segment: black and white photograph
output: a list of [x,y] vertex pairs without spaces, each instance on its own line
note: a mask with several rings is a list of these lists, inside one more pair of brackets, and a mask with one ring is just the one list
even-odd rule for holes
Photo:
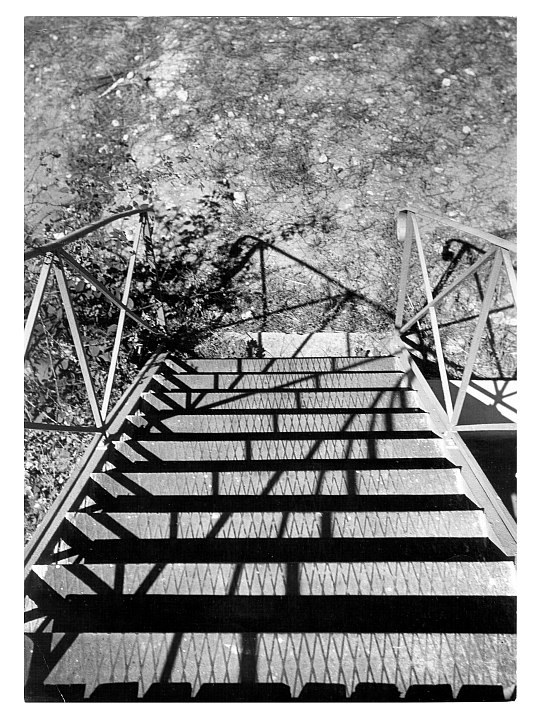
[[375,711],[429,703],[516,702],[517,408],[517,15],[435,15],[428,15],[24,15],[24,52],[24,670],[24,703],[181,703],[180,712],[220,704],[313,708],[315,704],[376,703]]

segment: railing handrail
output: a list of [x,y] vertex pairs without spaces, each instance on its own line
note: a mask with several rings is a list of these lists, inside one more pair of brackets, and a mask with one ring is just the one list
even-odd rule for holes
[[[500,275],[503,269],[506,273],[514,300],[514,304],[517,308],[517,284],[510,252],[517,252],[516,245],[491,234],[438,216],[409,206],[398,210],[396,215],[398,240],[403,242],[403,256],[395,322],[396,333],[399,338],[425,315],[429,315],[435,350],[435,354],[442,386],[449,431],[459,431],[461,413],[469,385]],[[492,262],[488,282],[483,294],[480,311],[469,349],[456,400],[452,400],[436,311],[442,300],[464,282],[471,274],[488,261]],[[423,243],[417,220],[417,215],[429,217],[449,226],[458,228],[476,236],[487,240],[494,246],[446,288],[433,297],[429,274],[423,248]],[[422,271],[422,283],[426,297],[426,305],[407,322],[403,323],[413,244],[415,245]]]
[[25,251],[24,256],[24,261],[55,251],[76,240],[86,236],[107,225],[117,220],[139,214],[153,211],[153,205],[141,205],[141,206],[109,216],[70,233],[58,240],[49,243],[43,246]]
[[[74,426],[56,423],[52,425],[36,422],[24,423],[28,429],[85,432],[107,434],[106,421],[124,329],[124,323],[127,316],[152,333],[157,332],[146,321],[131,310],[129,306],[132,279],[139,246],[142,241],[145,245],[145,254],[151,246],[152,230],[148,214],[153,209],[151,205],[145,204],[103,219],[78,230],[54,242],[27,252],[24,259],[43,256],[43,262],[25,326],[24,337],[24,359],[29,353],[35,327],[51,270],[55,276],[76,354],[94,419],[94,425]],[[120,310],[101,410],[98,404],[97,395],[71,295],[65,270],[66,263],[96,291]],[[128,260],[126,276],[121,300],[102,283],[75,260],[63,247],[68,244],[120,219],[131,216],[140,214],[140,223],[139,232],[134,235],[131,252]],[[164,329],[166,324],[163,308],[159,299],[158,315],[157,322]]]
[[410,206],[406,206],[397,210],[398,215],[403,212],[410,212],[420,216],[435,220],[443,224],[485,240],[497,246],[517,254],[517,244],[505,239],[499,237],[490,233],[438,215],[430,210],[426,210]]

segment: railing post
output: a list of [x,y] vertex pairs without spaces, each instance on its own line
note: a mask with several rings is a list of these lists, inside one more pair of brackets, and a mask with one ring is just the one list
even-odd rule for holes
[[[435,308],[432,305],[429,309],[429,313],[436,353],[437,360],[447,415],[450,418],[452,414],[452,403],[450,390],[444,358]],[[427,300],[429,305],[433,303],[433,298],[426,261],[423,250],[422,242],[416,218],[412,213],[412,223],[419,257]]]
[[24,333],[24,359],[26,359],[29,350],[30,342],[32,337],[35,324],[41,304],[49,276],[53,260],[53,254],[51,253],[45,257],[40,273],[25,326]]
[[397,240],[404,243],[402,258],[402,262],[395,323],[396,330],[400,329],[403,323],[403,319],[410,263],[413,235],[413,229],[409,211],[400,211],[397,216],[396,224]]
[[161,289],[158,276],[158,270],[152,240],[153,231],[147,213],[142,214],[140,219],[145,246],[146,257],[151,256],[154,273],[154,280],[153,285],[154,293],[157,298],[158,303],[157,314],[157,321],[162,330],[166,330],[166,320],[164,312],[163,303],[161,297]]
[[266,330],[268,315],[268,307],[267,290],[266,279],[265,256],[265,245],[261,242],[258,243],[261,275],[262,308],[263,320],[262,331]]
[[507,250],[503,250],[501,251],[504,262],[507,275],[510,285],[512,294],[516,308],[517,308],[517,282],[509,251]]
[[[110,400],[120,348],[126,315],[126,310],[122,308],[119,315],[112,354],[109,369],[102,405],[101,413],[103,418],[106,418]],[[122,304],[127,307],[129,300],[133,273],[141,237],[143,233],[143,227],[141,226],[134,239],[128,265],[122,298]]]
[[61,257],[55,255],[54,271],[60,291],[73,341],[75,346],[76,352],[80,365],[95,423],[97,428],[101,429],[103,426],[103,421],[98,404],[95,391],[90,372],[76,317],[74,311],[70,292],[68,287]]
[[451,426],[453,427],[457,425],[465,399],[468,387],[481,341],[499,276],[503,259],[501,250],[499,248],[494,258],[488,285],[481,308],[477,323],[471,344],[467,361],[451,419]]

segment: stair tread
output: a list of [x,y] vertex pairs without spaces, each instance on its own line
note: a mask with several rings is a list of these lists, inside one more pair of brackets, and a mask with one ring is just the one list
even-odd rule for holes
[[406,469],[394,468],[390,469],[349,470],[286,470],[276,471],[254,470],[191,472],[124,472],[117,470],[93,474],[94,481],[112,495],[193,495],[197,496],[220,495],[245,496],[275,495],[338,496],[460,494],[464,491],[460,471],[454,468]]
[[483,512],[479,510],[457,510],[453,511],[365,512],[234,512],[224,513],[190,512],[122,513],[112,512],[102,513],[71,512],[66,514],[66,520],[87,536],[90,540],[109,539],[256,538],[397,538],[466,537],[486,537],[486,525]]
[[344,410],[368,409],[372,411],[382,408],[415,408],[420,406],[416,391],[410,389],[388,390],[346,390],[342,391],[286,388],[280,390],[194,391],[155,391],[142,393],[142,403],[159,410],[167,411],[181,409],[197,412],[218,409],[227,411],[231,408],[261,412],[265,410],[284,409],[299,411],[309,409],[334,408]]
[[169,358],[166,362],[166,366],[178,372],[208,372],[231,373],[257,372],[266,373],[279,372],[361,372],[365,371],[390,372],[400,371],[399,361],[393,356],[379,356],[364,358],[336,357],[256,358],[223,358],[178,360]]
[[[108,564],[62,564],[33,566],[33,574],[62,597],[73,594],[101,594],[115,592],[130,595],[135,593],[177,595],[337,595],[472,595],[515,596],[516,570],[512,561],[462,562],[449,561],[397,562],[324,563],[249,563],[239,567],[234,563],[173,563],[160,565],[132,563],[124,565]],[[30,599],[26,610],[32,607]]]
[[255,668],[256,682],[282,682],[289,686],[293,697],[298,697],[306,682],[345,683],[349,696],[359,682],[395,683],[403,695],[411,684],[439,682],[451,684],[455,697],[463,684],[481,684],[509,686],[515,684],[515,664],[516,638],[511,634],[459,633],[322,633],[259,633],[256,639],[247,633],[235,632],[219,633],[187,632],[180,635],[172,633],[81,633],[63,640],[64,652],[60,653],[62,637],[47,631],[27,635],[29,651],[36,667],[34,677],[39,680],[39,669],[46,684],[85,683],[87,697],[98,685],[108,682],[139,682],[139,696],[143,695],[152,684],[166,677],[170,683],[189,682],[195,695],[202,684],[240,682],[247,667]]
[[346,372],[336,373],[308,373],[304,372],[292,373],[212,373],[179,373],[159,375],[154,376],[154,381],[165,389],[172,390],[183,388],[198,390],[233,391],[263,389],[272,389],[276,390],[301,388],[310,389],[330,389],[335,390],[346,389],[387,389],[404,387],[404,377],[402,372],[385,372],[368,371],[360,373],[350,373]]
[[133,462],[234,461],[263,461],[267,459],[289,460],[330,460],[334,461],[362,459],[427,458],[441,458],[445,456],[441,440],[428,431],[425,438],[420,432],[411,437],[379,437],[372,435],[359,437],[333,438],[326,437],[291,439],[289,435],[278,438],[215,439],[211,438],[177,439],[174,435],[128,440],[116,443],[115,452],[111,454],[110,462],[120,467],[123,462]]
[[314,433],[342,432],[347,434],[357,432],[399,432],[424,431],[429,429],[429,418],[424,412],[384,413],[287,413],[260,414],[258,413],[234,414],[217,413],[199,414],[171,412],[149,413],[139,416],[132,421],[133,430],[128,429],[128,434],[138,438],[147,433],[169,432],[189,434],[258,433],[274,434],[295,432]]

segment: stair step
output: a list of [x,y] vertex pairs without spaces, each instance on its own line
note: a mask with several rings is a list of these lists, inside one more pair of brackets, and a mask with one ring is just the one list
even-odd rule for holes
[[442,632],[436,633],[293,633],[261,632],[256,635],[238,631],[215,633],[187,632],[180,635],[173,633],[81,633],[63,638],[50,632],[40,632],[27,635],[34,685],[86,684],[86,698],[101,684],[139,682],[139,698],[159,679],[167,678],[170,683],[191,683],[194,696],[204,683],[235,683],[250,677],[261,683],[283,683],[290,687],[292,696],[297,698],[308,682],[345,684],[350,696],[358,683],[395,683],[403,696],[410,685],[438,682],[451,684],[455,698],[463,685],[491,685],[512,686],[515,682],[516,638],[511,634]]
[[247,373],[261,373],[320,372],[324,373],[343,372],[397,372],[401,371],[397,358],[393,356],[380,356],[364,358],[336,357],[261,358],[229,358],[174,360],[170,358],[164,363],[175,372],[184,373],[232,373],[236,374]]
[[124,565],[102,564],[38,565],[33,567],[29,593],[33,599],[27,599],[25,611],[33,610],[37,600],[52,591],[63,598],[69,595],[120,593],[126,595],[141,593],[149,595],[230,595],[264,596],[277,595],[314,595],[335,596],[339,595],[488,596],[514,596],[516,591],[516,572],[514,563],[509,561],[493,562],[425,562],[300,563],[271,563],[238,565],[234,563],[210,564],[128,564]]
[[277,409],[297,411],[323,409],[335,409],[354,413],[361,409],[373,411],[383,408],[411,409],[420,407],[416,390],[401,389],[374,391],[375,390],[325,391],[304,389],[300,390],[286,389],[278,391],[232,391],[226,392],[174,391],[144,392],[141,397],[141,407],[144,411],[148,407],[161,411],[187,410],[191,413],[210,410],[227,412],[232,409],[246,411],[253,410],[258,412],[273,411]]
[[384,373],[376,372],[344,373],[255,373],[235,374],[203,373],[193,374],[181,373],[154,376],[154,381],[166,390],[185,389],[200,391],[239,391],[263,389],[267,390],[272,389],[276,390],[298,388],[321,390],[374,389],[397,389],[401,387],[406,387],[406,376],[399,372],[390,372]]
[[211,462],[280,460],[329,460],[333,461],[362,459],[429,458],[444,458],[443,441],[427,433],[430,437],[419,437],[419,432],[407,438],[349,437],[342,439],[324,437],[305,439],[274,438],[233,440],[199,439],[178,440],[174,434],[169,441],[161,435],[157,435],[155,440],[142,439],[117,442],[115,451],[110,454],[110,462],[120,469],[127,463],[145,462]]
[[127,431],[131,436],[139,438],[145,433],[216,434],[248,433],[252,435],[259,433],[273,434],[286,433],[321,433],[388,432],[400,432],[425,431],[429,429],[429,416],[423,412],[381,413],[313,413],[283,414],[278,412],[270,414],[201,414],[154,412],[145,414],[144,421],[137,419],[133,431]]
[[396,469],[342,470],[279,470],[184,472],[124,472],[114,470],[93,474],[94,482],[114,497],[130,495],[136,497],[172,495],[185,496],[288,496],[355,496],[462,495],[463,483],[460,471],[456,468]]
[[478,510],[453,511],[365,512],[324,512],[320,513],[300,512],[249,512],[205,513],[201,512],[159,513],[102,513],[68,512],[65,521],[90,540],[181,539],[223,539],[227,538],[248,539],[272,538],[277,539],[302,538],[320,539],[343,538],[359,539],[486,537],[486,522],[483,512]]

